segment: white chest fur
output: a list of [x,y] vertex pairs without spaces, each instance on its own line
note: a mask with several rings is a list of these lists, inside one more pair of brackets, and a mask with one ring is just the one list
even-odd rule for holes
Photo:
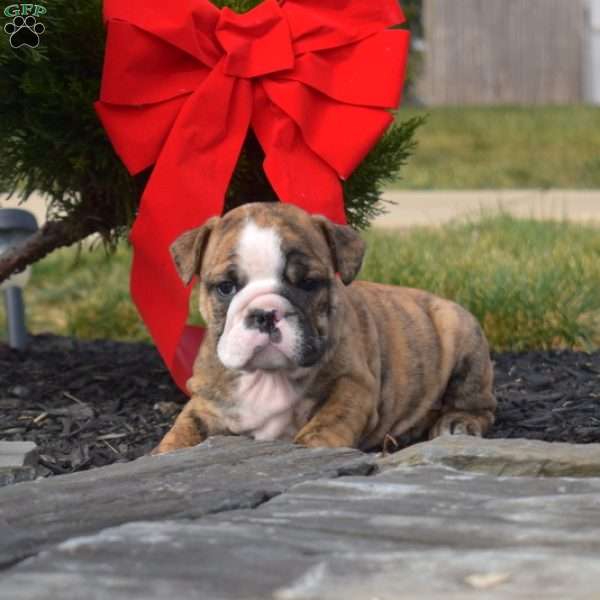
[[297,428],[295,410],[299,407],[300,393],[294,389],[287,378],[280,373],[258,370],[244,375],[240,378],[234,398],[236,409],[228,425],[233,432],[249,434],[258,440],[273,440],[281,438],[292,437]]

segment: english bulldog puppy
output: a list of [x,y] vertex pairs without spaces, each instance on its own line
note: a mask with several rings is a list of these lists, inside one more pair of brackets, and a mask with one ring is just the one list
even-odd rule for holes
[[198,444],[212,434],[244,434],[259,440],[288,440],[311,447],[356,447],[367,450],[381,446],[388,434],[402,444],[446,434],[482,435],[494,420],[493,370],[486,339],[475,318],[459,305],[423,291],[354,280],[361,267],[366,245],[351,227],[337,225],[320,216],[312,216],[292,205],[281,203],[254,203],[243,205],[180,236],[170,249],[181,279],[188,285],[196,274],[199,279],[199,309],[208,326],[188,384],[191,398],[153,453],[161,453]]

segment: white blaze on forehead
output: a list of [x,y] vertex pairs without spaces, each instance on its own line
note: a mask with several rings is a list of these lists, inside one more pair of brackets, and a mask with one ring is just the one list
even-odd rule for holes
[[[227,368],[239,369],[246,365],[252,356],[270,343],[269,336],[257,328],[248,327],[245,318],[250,309],[277,310],[281,316],[294,312],[291,303],[280,295],[282,276],[285,265],[285,258],[281,246],[281,237],[274,228],[260,227],[249,218],[242,228],[235,251],[238,257],[238,266],[242,276],[246,281],[245,285],[233,298],[228,307],[225,325],[217,346],[218,357]],[[299,333],[297,319],[290,321],[282,318],[278,326],[282,338],[277,344],[278,350],[282,352],[282,359],[291,360],[299,344]]]
[[285,259],[281,247],[281,238],[274,228],[265,228],[257,226],[254,221],[248,220],[241,233],[237,247],[237,252],[241,270],[250,282],[267,279],[276,280],[280,279],[284,268]]

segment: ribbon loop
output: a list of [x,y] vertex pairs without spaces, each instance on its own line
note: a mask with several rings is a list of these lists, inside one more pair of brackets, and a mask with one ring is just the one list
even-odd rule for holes
[[276,0],[267,0],[244,14],[236,13],[225,7],[222,11],[216,29],[216,36],[226,53],[224,71],[226,75],[244,78],[253,78],[293,68],[295,61],[289,29],[282,12]]

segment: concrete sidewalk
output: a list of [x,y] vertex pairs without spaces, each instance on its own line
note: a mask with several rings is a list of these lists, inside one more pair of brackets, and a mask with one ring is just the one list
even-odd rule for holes
[[[395,191],[391,190],[384,193],[384,199],[395,201],[395,206],[387,205],[388,213],[377,218],[373,223],[375,227],[400,228],[415,226],[437,226],[456,218],[473,217],[505,211],[517,217],[560,220],[564,219],[580,222],[600,222],[600,190],[491,190],[469,191]],[[42,196],[34,195],[21,207],[34,212],[39,224],[45,223],[45,204]],[[16,198],[7,200],[5,195],[0,195],[0,208],[19,206]]]
[[390,191],[384,193],[384,199],[396,202],[394,206],[388,205],[388,213],[379,217],[372,224],[377,227],[398,228],[414,226],[437,226],[458,218],[476,218],[483,215],[505,212],[518,217],[600,223],[600,190],[491,190],[469,191]]

